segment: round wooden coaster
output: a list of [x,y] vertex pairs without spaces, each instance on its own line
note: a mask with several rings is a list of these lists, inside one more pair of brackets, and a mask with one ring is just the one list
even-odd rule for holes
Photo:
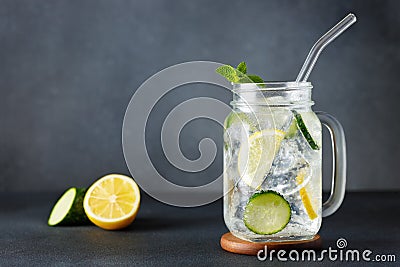
[[263,250],[266,245],[269,251],[273,249],[276,251],[279,250],[289,250],[296,249],[294,250],[311,249],[317,249],[321,248],[322,240],[318,234],[313,238],[309,240],[288,241],[278,242],[252,242],[240,239],[228,232],[224,234],[221,238],[220,243],[221,247],[225,250],[233,253],[251,255],[257,255],[259,250]]

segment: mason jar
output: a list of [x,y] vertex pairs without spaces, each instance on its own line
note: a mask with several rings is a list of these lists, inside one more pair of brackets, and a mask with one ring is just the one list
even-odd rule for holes
[[[233,84],[233,92],[232,111],[225,120],[224,129],[224,220],[231,233],[239,238],[254,242],[267,242],[312,239],[318,232],[321,226],[322,217],[330,215],[338,209],[344,197],[345,187],[346,157],[344,132],[339,122],[331,115],[321,112],[313,112],[312,107],[314,103],[311,98],[313,85],[309,82],[273,82],[260,84],[251,83],[241,84]],[[333,169],[331,195],[326,202],[322,204],[322,131],[321,122],[328,128],[331,135],[333,155]]]

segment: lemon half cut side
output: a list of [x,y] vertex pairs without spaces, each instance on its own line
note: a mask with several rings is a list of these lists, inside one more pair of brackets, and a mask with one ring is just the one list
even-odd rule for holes
[[124,228],[131,224],[135,218],[139,209],[140,203],[140,192],[139,188],[132,178],[119,174],[109,174],[97,180],[94,184],[90,186],[85,196],[83,205],[86,214],[90,220],[96,225],[104,229],[111,230],[115,230]]

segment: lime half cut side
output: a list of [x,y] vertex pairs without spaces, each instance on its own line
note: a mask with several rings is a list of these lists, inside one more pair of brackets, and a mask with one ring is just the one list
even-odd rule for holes
[[271,191],[262,191],[254,194],[249,200],[246,206],[243,219],[244,223],[248,229],[257,234],[264,235],[270,235],[278,232],[284,229],[289,222],[291,218],[291,211],[290,204],[279,193],[269,190]]
[[264,180],[264,178],[270,171],[273,161],[282,141],[285,136],[285,132],[275,129],[266,129],[254,133],[245,141],[241,144],[238,155],[238,169],[240,177],[247,185],[255,189],[259,187]]

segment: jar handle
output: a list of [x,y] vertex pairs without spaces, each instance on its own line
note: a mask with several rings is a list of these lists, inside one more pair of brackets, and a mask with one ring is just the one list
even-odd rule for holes
[[327,201],[323,203],[322,208],[322,216],[326,217],[331,215],[338,210],[343,201],[345,193],[346,181],[346,147],[345,136],[344,131],[342,126],[336,118],[329,114],[324,112],[316,112],[317,115],[321,122],[329,131],[331,139],[333,159],[332,176],[332,181],[330,195]]

